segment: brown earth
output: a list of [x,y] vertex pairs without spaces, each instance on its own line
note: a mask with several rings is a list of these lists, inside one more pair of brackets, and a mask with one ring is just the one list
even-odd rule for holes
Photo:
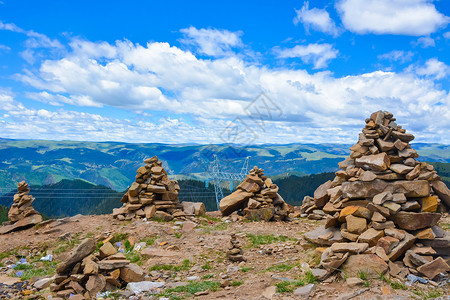
[[[316,228],[324,222],[305,219],[296,219],[292,222],[223,222],[215,211],[206,218],[201,217],[194,220],[198,225],[192,230],[182,231],[182,224],[171,222],[166,223],[138,220],[123,222],[116,220],[110,215],[84,216],[80,215],[51,222],[25,230],[0,236],[0,253],[15,251],[14,255],[4,255],[2,262],[18,260],[20,254],[25,257],[41,256],[50,253],[54,253],[55,262],[63,261],[74,246],[85,237],[95,237],[97,241],[102,241],[111,235],[126,234],[128,240],[138,242],[153,237],[154,243],[151,247],[164,250],[154,258],[140,257],[141,266],[149,275],[148,281],[164,281],[173,286],[186,281],[189,276],[200,276],[194,281],[210,281],[221,282],[223,286],[230,284],[234,286],[221,287],[216,291],[210,291],[205,295],[197,295],[194,299],[297,299],[292,292],[294,285],[287,286],[284,293],[274,293],[273,286],[287,280],[305,279],[305,271],[309,266],[313,267],[320,262],[320,255],[313,245],[305,241],[303,237],[304,233]],[[431,285],[415,284],[405,290],[392,288],[389,284],[378,279],[371,280],[366,283],[369,287],[361,286],[351,289],[338,274],[323,282],[317,283],[311,299],[401,299],[422,298],[413,293],[423,292],[422,296],[437,291],[442,295],[450,295],[450,289],[448,284],[443,287],[435,287]],[[236,233],[238,240],[242,243],[246,262],[234,263],[228,261],[225,254],[228,249],[231,233]],[[188,266],[179,270],[148,270],[154,265],[171,265],[181,266],[189,260]],[[450,216],[444,215],[440,222],[447,231],[450,226]],[[34,294],[28,297],[50,294],[48,289],[38,292],[30,288]],[[251,244],[252,238],[269,243],[258,245]],[[8,271],[1,267],[0,277],[8,275]],[[140,299],[160,299],[149,295]],[[173,295],[192,297],[192,295],[174,293]],[[2,289],[0,284],[0,299]],[[263,293],[269,298],[263,298]]]

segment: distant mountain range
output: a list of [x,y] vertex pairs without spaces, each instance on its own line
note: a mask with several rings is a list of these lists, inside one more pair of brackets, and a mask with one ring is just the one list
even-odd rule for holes
[[[337,163],[348,156],[350,145],[340,144],[301,144],[240,146],[224,144],[220,145],[207,145],[185,144],[178,145],[107,142],[47,141],[35,140],[20,140],[0,139],[0,188],[10,188],[15,186],[18,181],[24,180],[33,185],[43,185],[54,184],[64,179],[82,179],[96,185],[102,185],[118,191],[123,191],[133,182],[137,169],[143,164],[142,159],[156,155],[161,159],[172,178],[205,180],[208,166],[217,154],[223,171],[239,171],[246,156],[250,157],[250,167],[256,165],[264,169],[266,174],[278,178],[294,175],[303,175],[337,171]],[[416,143],[411,145],[420,153],[420,160],[446,163],[450,162],[450,145]]]

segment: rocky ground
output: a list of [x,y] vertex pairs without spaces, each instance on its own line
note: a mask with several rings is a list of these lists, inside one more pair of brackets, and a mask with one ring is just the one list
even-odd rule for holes
[[[410,299],[449,298],[450,292],[448,281],[420,283],[399,282],[390,278],[389,274],[371,279],[362,273],[357,280],[349,280],[339,273],[320,283],[310,272],[320,261],[320,249],[305,240],[303,234],[318,227],[322,222],[297,217],[293,222],[249,222],[237,221],[233,216],[223,219],[213,212],[206,216],[183,222],[163,222],[136,220],[132,221],[118,221],[110,215],[90,216],[78,216],[45,222],[29,229],[0,236],[0,299],[54,299],[58,296],[47,287],[56,270],[56,264],[67,259],[71,251],[85,238],[94,238],[98,243],[108,239],[119,250],[126,246],[125,254],[127,259],[141,266],[148,282],[157,282],[150,291],[140,293],[132,286],[106,294],[98,294],[104,299],[254,299],[294,299],[310,297],[310,299]],[[232,233],[236,236],[246,261],[232,263],[226,255]],[[450,230],[450,218],[447,213],[441,219],[440,224],[446,231]],[[40,260],[50,254],[53,261]],[[73,299],[84,299],[78,295]]]

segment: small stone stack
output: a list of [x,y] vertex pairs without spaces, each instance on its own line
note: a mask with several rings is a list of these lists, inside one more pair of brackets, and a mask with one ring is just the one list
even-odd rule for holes
[[120,220],[129,220],[138,217],[149,219],[153,217],[157,217],[168,221],[176,217],[184,217],[183,207],[179,204],[178,193],[180,189],[177,180],[169,180],[167,173],[162,166],[162,162],[158,160],[157,156],[143,160],[146,165],[138,169],[135,182],[131,186],[126,194],[122,197],[123,207],[113,210],[113,216]]
[[18,192],[14,196],[13,203],[8,213],[9,222],[5,222],[3,227],[0,230],[0,234],[2,234],[16,230],[21,228],[25,228],[36,224],[42,221],[42,216],[34,209],[32,205],[35,199],[32,195],[29,195],[30,190],[27,183],[24,181],[18,183]]
[[28,217],[35,215],[39,215],[39,213],[34,209],[32,205],[35,199],[32,195],[29,195],[30,190],[27,183],[24,181],[18,183],[18,193],[14,195],[13,203],[8,213],[8,217],[11,222],[16,222]]
[[227,257],[230,261],[234,262],[238,262],[245,261],[247,260],[243,257],[243,250],[241,249],[241,245],[238,240],[237,242],[236,235],[232,233],[230,241],[229,249],[227,252]]
[[[442,257],[448,257],[450,246],[450,236],[436,225],[441,216],[440,210],[450,206],[450,192],[431,165],[416,160],[418,154],[409,144],[415,137],[396,124],[392,114],[388,112],[379,111],[372,114],[359,137],[358,143],[351,147],[350,157],[338,164],[341,170],[337,171],[335,179],[322,184],[314,193],[314,199],[305,199],[306,212],[321,209],[327,216],[325,226],[306,234],[305,238],[317,244],[331,246],[324,251],[322,257],[322,266],[331,272],[342,265],[345,270],[351,273],[353,266],[364,267],[368,260],[373,263],[369,268],[385,272],[388,267],[387,262],[392,262],[404,257],[403,262],[407,268],[402,274],[420,274],[432,279],[438,274],[426,271],[437,266],[441,272],[450,271],[449,267]],[[414,263],[409,262],[411,257],[415,258]]]
[[272,220],[277,221],[288,220],[291,208],[278,193],[279,187],[273,183],[271,179],[264,175],[263,170],[255,166],[249,173],[241,184],[238,186],[236,191],[221,200],[219,206],[221,212],[223,216],[229,215],[235,211],[238,211],[244,214],[246,218],[253,220],[261,220],[268,221]]
[[112,291],[122,287],[130,282],[138,282],[144,280],[144,272],[138,265],[131,263],[126,259],[124,254],[117,251],[115,247],[109,242],[101,246],[98,253],[94,253],[97,245],[93,239],[84,239],[82,243],[75,248],[70,257],[65,261],[57,265],[57,273],[54,278],[54,282],[50,286],[50,290],[56,293],[58,297],[67,298],[72,294],[79,294],[83,295],[85,299],[95,299],[98,292],[108,290]]

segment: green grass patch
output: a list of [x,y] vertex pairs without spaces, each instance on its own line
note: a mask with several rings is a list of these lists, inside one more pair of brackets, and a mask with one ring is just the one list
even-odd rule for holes
[[235,287],[240,286],[245,283],[243,282],[245,281],[233,281],[231,284],[231,286]]
[[273,271],[283,272],[287,272],[291,270],[293,268],[299,265],[297,264],[277,264],[279,265],[275,265],[268,267],[265,271],[275,272]]
[[208,275],[204,275],[200,278],[204,280],[205,279],[209,279],[214,277],[216,275],[212,274],[206,274]]
[[261,245],[270,244],[280,242],[292,241],[296,241],[298,240],[294,238],[290,238],[286,236],[280,235],[281,236],[276,236],[272,234],[268,235],[261,235],[247,234],[248,239],[249,237],[250,247],[258,247]]
[[153,236],[155,237],[151,237],[140,240],[140,242],[145,242],[147,246],[153,245],[158,237],[159,236]]
[[303,286],[305,285],[305,281],[301,279],[300,280],[294,281],[283,281],[276,284],[275,285],[277,288],[277,292],[280,293],[292,293],[295,289],[297,287]]
[[439,225],[441,226],[443,230],[448,231],[450,231],[450,223],[440,223]]
[[203,229],[203,233],[204,233],[208,234],[214,231],[222,231],[227,230],[229,223],[228,223],[222,222],[224,223],[220,223],[213,225],[210,224],[206,225],[199,226],[199,228]]
[[316,278],[311,271],[307,271],[304,276],[304,282],[309,283],[307,284],[314,283],[318,282],[317,276]]
[[205,263],[202,267],[202,269],[207,270],[213,269],[212,268],[212,267],[209,263],[208,261],[207,263]]
[[152,271],[167,270],[165,271],[171,270],[177,272],[182,271],[186,271],[190,269],[191,267],[191,263],[189,259],[187,259],[183,261],[181,265],[174,265],[164,264],[160,265],[160,264],[152,266],[149,270]]
[[28,270],[33,268],[34,267],[30,264],[17,264],[16,266],[15,264],[14,270]]
[[160,297],[168,297],[174,300],[179,299],[192,298],[195,293],[205,291],[211,291],[213,292],[218,290],[220,286],[220,283],[216,281],[203,281],[201,282],[191,282],[186,285],[168,289],[164,292],[158,295]]
[[243,267],[239,270],[243,272],[248,272],[252,270],[254,268],[250,267]]
[[[201,217],[211,222],[216,222],[214,223],[221,222],[222,222],[222,219],[218,217],[214,217],[206,215],[202,215]],[[204,221],[203,219],[202,221]]]
[[179,239],[180,238],[182,237],[183,233],[179,232],[175,232],[174,235],[175,237]]
[[142,259],[139,253],[133,251],[125,254],[126,259],[130,261],[130,263],[135,263],[140,266],[144,263],[143,262]]
[[[22,264],[16,266],[28,266],[25,268],[13,268],[16,270],[20,270],[22,271],[22,275],[20,277],[21,280],[28,280],[35,276],[39,277],[42,276],[54,275],[56,271],[56,268],[57,262],[53,261],[52,262],[44,261],[42,267],[37,268],[35,264],[26,265]],[[18,272],[14,272],[13,277],[17,277],[15,274]]]
[[128,236],[128,234],[124,233],[114,233],[113,238],[113,242],[120,242],[126,240],[127,240]]
[[442,291],[437,289],[431,290],[429,290],[425,292],[421,290],[417,289],[416,289],[412,291],[414,292],[413,293],[423,299],[430,299],[437,298],[443,296],[443,295]]
[[379,279],[384,282],[388,283],[393,289],[397,289],[406,290],[408,289],[407,286],[403,283],[397,280],[392,280],[387,277],[384,273],[382,273],[379,275]]

